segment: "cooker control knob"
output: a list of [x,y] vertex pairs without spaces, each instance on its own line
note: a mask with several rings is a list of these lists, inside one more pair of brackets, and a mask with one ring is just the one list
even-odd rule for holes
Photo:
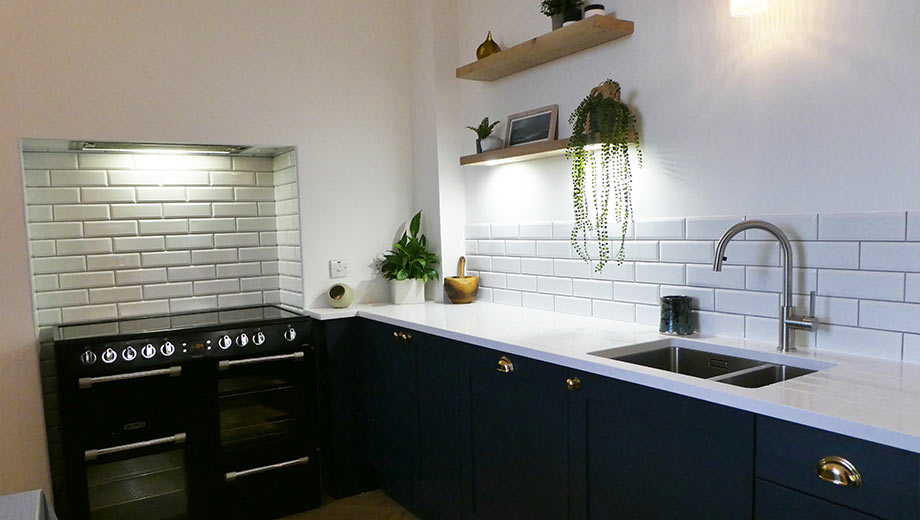
[[101,357],[104,363],[109,364],[113,363],[117,358],[117,353],[111,348],[107,348],[103,353]]
[[286,331],[284,333],[284,339],[290,342],[294,341],[297,335],[295,330],[291,327]]
[[233,340],[227,335],[225,335],[219,339],[218,343],[221,349],[226,349],[230,348],[233,344]]
[[133,347],[129,346],[122,351],[122,356],[125,361],[131,361],[135,359],[137,355],[137,351]]
[[175,351],[175,346],[171,342],[167,341],[161,346],[160,351],[162,355],[168,357],[172,355]]
[[91,350],[87,350],[82,353],[80,357],[81,361],[84,365],[89,366],[93,365],[97,361],[97,357]]
[[253,336],[253,343],[256,345],[262,345],[265,341],[265,335],[260,331]]
[[152,358],[156,355],[157,349],[151,344],[146,344],[141,350],[141,355],[146,359]]
[[241,347],[245,347],[249,342],[249,338],[246,333],[241,333],[236,339],[236,344]]

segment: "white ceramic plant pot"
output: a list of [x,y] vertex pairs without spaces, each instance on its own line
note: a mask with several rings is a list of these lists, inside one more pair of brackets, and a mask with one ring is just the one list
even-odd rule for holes
[[500,149],[503,147],[503,140],[500,138],[491,136],[481,140],[481,147],[483,152]]
[[401,281],[395,280],[391,280],[390,284],[391,292],[391,296],[394,304],[403,304],[424,303],[425,299],[425,282],[420,279],[410,279]]

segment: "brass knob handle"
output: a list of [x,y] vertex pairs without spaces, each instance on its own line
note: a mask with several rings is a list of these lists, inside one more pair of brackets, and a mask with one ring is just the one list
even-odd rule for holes
[[860,474],[853,464],[843,457],[835,456],[829,456],[821,459],[816,466],[815,471],[818,478],[836,485],[860,487],[862,484],[862,478]]
[[514,366],[510,359],[506,356],[502,356],[498,361],[498,365],[496,369],[499,372],[506,373],[510,373],[514,372]]
[[400,339],[400,333],[398,331],[394,331],[393,334],[394,339]]
[[412,339],[412,335],[408,333],[404,332],[400,332],[399,334],[399,338],[406,342],[410,341]]
[[581,387],[581,381],[578,377],[566,378],[566,386],[568,390],[573,391],[579,390]]

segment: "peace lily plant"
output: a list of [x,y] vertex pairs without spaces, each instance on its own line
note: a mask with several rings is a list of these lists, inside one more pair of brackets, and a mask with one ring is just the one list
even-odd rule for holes
[[398,304],[407,303],[424,303],[424,288],[427,281],[439,279],[439,274],[436,268],[439,262],[438,256],[427,249],[427,237],[419,232],[422,212],[420,211],[410,220],[409,229],[403,233],[401,238],[384,254],[379,267],[381,272],[386,279],[390,280],[393,302]]

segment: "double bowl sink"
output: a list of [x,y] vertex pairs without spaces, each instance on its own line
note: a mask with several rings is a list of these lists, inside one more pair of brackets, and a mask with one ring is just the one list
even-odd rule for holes
[[590,353],[592,355],[666,371],[709,380],[745,388],[758,388],[799,377],[832,366],[831,364],[768,353],[757,353],[759,359],[751,358],[745,350],[677,339],[667,339]]

